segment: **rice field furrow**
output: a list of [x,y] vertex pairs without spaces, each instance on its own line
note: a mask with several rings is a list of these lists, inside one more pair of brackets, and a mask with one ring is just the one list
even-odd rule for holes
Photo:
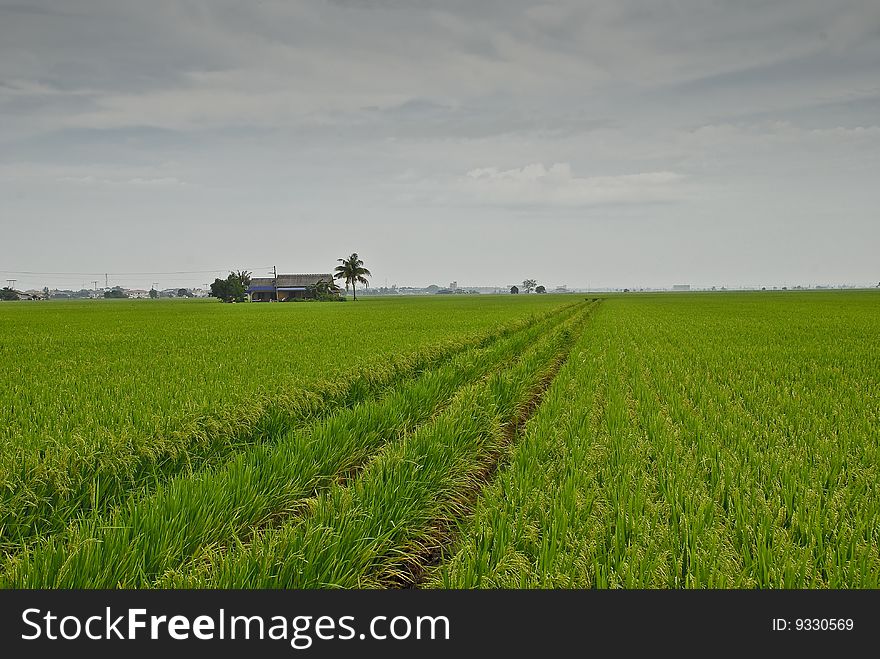
[[[565,544],[569,516],[580,514],[588,516],[591,522],[584,529],[596,529],[604,511],[590,503],[582,508],[568,498],[575,473],[566,467],[562,456],[584,457],[580,450],[589,446],[601,456],[606,454],[601,444],[594,439],[627,418],[615,385],[616,367],[615,354],[610,345],[593,344],[594,354],[582,338],[573,348],[568,361],[553,383],[536,415],[529,421],[508,462],[477,502],[474,514],[463,523],[450,556],[430,575],[426,585],[459,587],[536,586],[534,579],[520,579],[519,574],[538,574],[525,568],[539,565],[545,569],[554,558],[546,551]],[[576,402],[590,389],[586,380],[569,377],[575,369],[580,374],[592,374],[597,371],[583,368],[587,362],[602,368],[610,375],[599,395],[604,403],[601,415],[595,416],[591,407],[582,405],[568,407],[566,402],[570,397]],[[603,307],[595,316],[585,335],[592,335],[596,325],[601,325],[606,311]],[[580,539],[591,547],[600,540],[597,534]],[[579,461],[585,477],[590,477],[589,464]],[[578,447],[564,440],[575,438],[584,440]],[[534,441],[535,432],[540,432],[544,442]]]
[[455,402],[434,420],[397,443],[388,446],[366,465],[362,474],[349,485],[336,484],[317,496],[302,517],[254,536],[249,543],[205,556],[202,565],[167,575],[159,585],[181,587],[223,587],[230,582],[246,583],[248,587],[275,587],[292,588],[378,586],[403,577],[415,557],[421,556],[437,542],[437,521],[452,520],[464,512],[470,492],[479,485],[480,475],[493,464],[504,445],[504,425],[514,422],[529,400],[529,394],[554,367],[555,358],[567,352],[570,334],[564,327],[526,353],[514,366],[491,376],[486,382],[472,385],[458,393]]

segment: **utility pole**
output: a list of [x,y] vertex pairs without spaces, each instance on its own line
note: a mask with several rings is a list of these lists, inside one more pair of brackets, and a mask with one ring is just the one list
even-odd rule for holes
[[277,302],[278,299],[277,292],[277,267],[273,265],[273,280],[274,298]]
[[14,289],[15,281],[16,283],[17,279],[6,279],[8,286],[10,289]]
[[98,280],[93,280],[94,288],[94,289],[97,293],[97,288]]
[[108,273],[105,273],[105,288],[109,288],[108,277],[109,277]]

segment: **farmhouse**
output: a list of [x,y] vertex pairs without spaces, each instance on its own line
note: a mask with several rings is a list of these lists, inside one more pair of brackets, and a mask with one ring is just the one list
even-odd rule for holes
[[42,291],[31,290],[27,291],[20,291],[12,289],[15,294],[17,295],[19,300],[24,301],[37,301],[46,299],[46,297]]
[[276,279],[272,277],[260,278],[252,278],[247,292],[251,301],[285,301],[315,298],[314,286],[320,281],[333,283],[333,275],[328,273],[320,273],[318,274],[279,274]]

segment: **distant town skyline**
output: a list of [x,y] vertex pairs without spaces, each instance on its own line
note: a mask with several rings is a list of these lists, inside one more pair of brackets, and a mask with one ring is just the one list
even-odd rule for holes
[[[769,283],[762,286],[744,285],[705,285],[677,284],[666,287],[658,287],[635,285],[580,287],[563,284],[551,284],[537,279],[537,284],[545,286],[547,293],[611,292],[618,291],[647,292],[715,291],[782,290],[810,290],[880,288],[880,283],[808,284],[791,283],[787,284]],[[523,282],[509,282],[505,284],[481,285],[458,284],[454,286],[433,283],[425,285],[395,284],[376,284],[360,289],[359,295],[399,293],[403,295],[411,294],[454,293],[507,294],[512,286],[520,287]],[[120,288],[131,293],[137,293],[129,297],[145,298],[153,286],[147,288],[117,283],[106,287],[32,286],[26,287],[14,284],[13,289],[22,292],[42,292],[47,288],[52,292],[70,291],[75,293],[84,291],[93,292],[95,297],[102,297],[102,291]],[[199,285],[178,284],[155,286],[155,290],[163,293],[170,292],[175,293],[182,289],[195,293],[195,297],[210,297],[210,282]],[[11,286],[15,280],[6,279],[6,286]]]
[[274,264],[294,272],[321,272],[356,250],[374,274],[372,285],[506,285],[532,276],[551,288],[696,287],[875,286],[880,278],[880,185],[880,4],[861,0],[776,0],[758,3],[623,0],[528,2],[522,0],[229,2],[0,2],[0,286],[16,278],[16,288],[90,288],[108,272],[114,285],[148,289],[152,284],[201,287],[229,270]]

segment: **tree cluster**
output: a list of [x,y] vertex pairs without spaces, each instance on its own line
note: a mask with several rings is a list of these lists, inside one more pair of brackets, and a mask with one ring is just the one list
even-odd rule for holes
[[211,296],[228,303],[237,302],[243,302],[247,300],[247,294],[246,289],[250,285],[251,277],[251,273],[246,271],[231,271],[225,279],[216,278],[210,287]]
[[[526,294],[530,293],[534,290],[536,293],[541,294],[546,293],[546,287],[542,285],[538,285],[536,279],[527,279],[522,281],[522,289]],[[512,294],[517,294],[521,291],[520,287],[512,286],[510,292]]]
[[0,291],[0,300],[5,301],[18,301],[20,298],[16,291],[8,287],[3,287]]

